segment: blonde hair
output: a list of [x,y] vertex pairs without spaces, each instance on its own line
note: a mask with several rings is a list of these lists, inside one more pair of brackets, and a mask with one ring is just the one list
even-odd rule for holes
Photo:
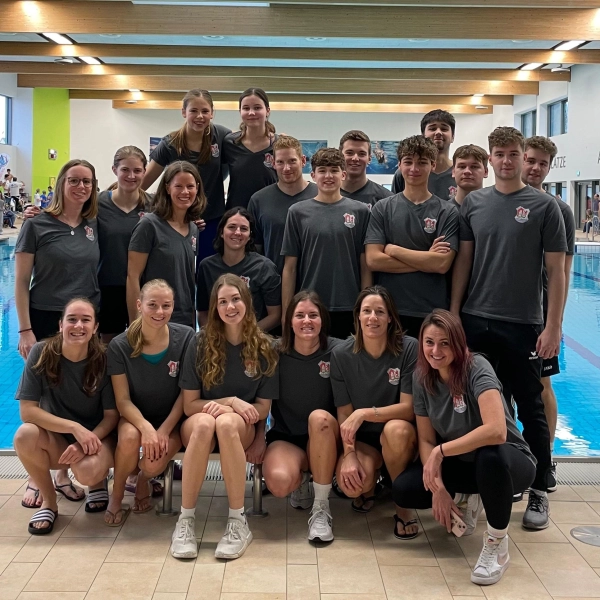
[[217,305],[219,290],[226,285],[235,287],[239,292],[242,300],[246,308],[246,312],[242,322],[242,361],[247,370],[254,369],[254,380],[264,375],[270,377],[274,375],[278,361],[278,355],[273,346],[273,338],[259,329],[257,323],[252,304],[252,299],[248,286],[239,276],[228,273],[217,278],[211,292],[207,323],[203,329],[203,335],[199,336],[196,369],[202,381],[203,387],[208,390],[213,387],[222,384],[225,376],[226,348],[225,325],[218,313]]
[[81,215],[82,219],[93,219],[97,217],[98,211],[97,188],[97,181],[94,167],[88,161],[81,159],[72,159],[61,168],[56,181],[55,192],[49,207],[44,211],[56,217],[60,216],[64,210],[64,188],[67,183],[67,173],[72,167],[81,166],[88,168],[91,172],[92,176],[92,185],[90,197],[84,204],[82,208]]
[[[147,158],[143,151],[138,147],[131,145],[127,145],[118,149],[115,154],[113,160],[113,168],[118,169],[120,162],[128,158],[136,158],[142,163],[144,170],[147,168]],[[138,189],[138,208],[142,208],[147,204],[151,203],[151,198],[149,194],[143,190],[142,191],[141,185]],[[116,182],[107,188],[107,191],[115,191],[118,187],[118,182]]]
[[284,135],[280,135],[273,145],[273,154],[275,158],[277,150],[291,149],[295,150],[299,157],[302,158],[303,154],[302,146],[300,141],[295,138],[291,136]]
[[[134,352],[131,353],[131,358],[135,358],[141,355],[143,348],[146,343],[146,341],[143,336],[142,327],[142,315],[140,314],[130,325],[127,331],[127,339]],[[164,289],[170,291],[173,296],[175,295],[172,287],[163,279],[154,279],[144,284],[140,291],[140,301],[143,301],[144,297],[150,290],[158,288]]]

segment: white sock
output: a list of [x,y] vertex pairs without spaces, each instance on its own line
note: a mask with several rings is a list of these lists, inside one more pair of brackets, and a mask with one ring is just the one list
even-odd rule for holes
[[488,521],[487,526],[487,530],[489,535],[496,538],[503,538],[507,535],[508,529],[508,527],[501,529],[496,529],[491,526]]
[[319,484],[313,481],[314,497],[315,502],[319,501],[323,503],[328,503],[329,494],[332,488],[332,484]]
[[229,512],[228,517],[230,519],[236,519],[243,523],[246,523],[246,519],[244,513],[244,507],[243,507],[239,509],[235,509],[229,508]]
[[179,519],[190,518],[195,518],[195,507],[193,508],[187,508],[181,507],[181,512],[179,518]]
[[530,491],[535,493],[536,495],[544,497],[547,497],[547,492],[545,491],[536,490],[532,488],[530,488]]

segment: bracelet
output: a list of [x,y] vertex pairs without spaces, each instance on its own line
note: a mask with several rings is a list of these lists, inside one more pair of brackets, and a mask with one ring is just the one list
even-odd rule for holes
[[25,329],[19,330],[18,333],[20,334],[25,332],[32,331],[32,328],[27,328]]
[[378,417],[380,416],[378,411],[378,407],[374,406],[371,408],[373,408],[375,415],[376,418],[380,418]]
[[443,458],[445,458],[445,456],[443,450],[443,444],[440,444],[439,447],[440,448],[440,452]]

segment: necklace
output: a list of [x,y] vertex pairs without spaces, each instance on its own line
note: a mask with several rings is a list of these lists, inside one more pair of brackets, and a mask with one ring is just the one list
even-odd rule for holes
[[71,235],[74,236],[74,230],[78,225],[78,224],[73,227],[66,219],[66,216],[63,212],[61,215],[62,219],[60,220],[65,223],[69,227],[71,231],[70,232]]

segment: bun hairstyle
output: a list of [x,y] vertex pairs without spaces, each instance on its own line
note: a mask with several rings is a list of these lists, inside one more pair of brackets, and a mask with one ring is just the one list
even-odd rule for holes
[[[239,110],[241,110],[242,104],[244,99],[250,96],[256,96],[262,101],[268,110],[270,107],[268,96],[264,90],[260,88],[248,88],[239,96]],[[267,120],[265,124],[265,130],[264,134],[266,137],[270,137],[274,135],[276,131],[275,126],[269,121],[267,116]],[[234,142],[240,145],[246,134],[247,130],[246,125],[242,122],[240,125],[241,136]]]

